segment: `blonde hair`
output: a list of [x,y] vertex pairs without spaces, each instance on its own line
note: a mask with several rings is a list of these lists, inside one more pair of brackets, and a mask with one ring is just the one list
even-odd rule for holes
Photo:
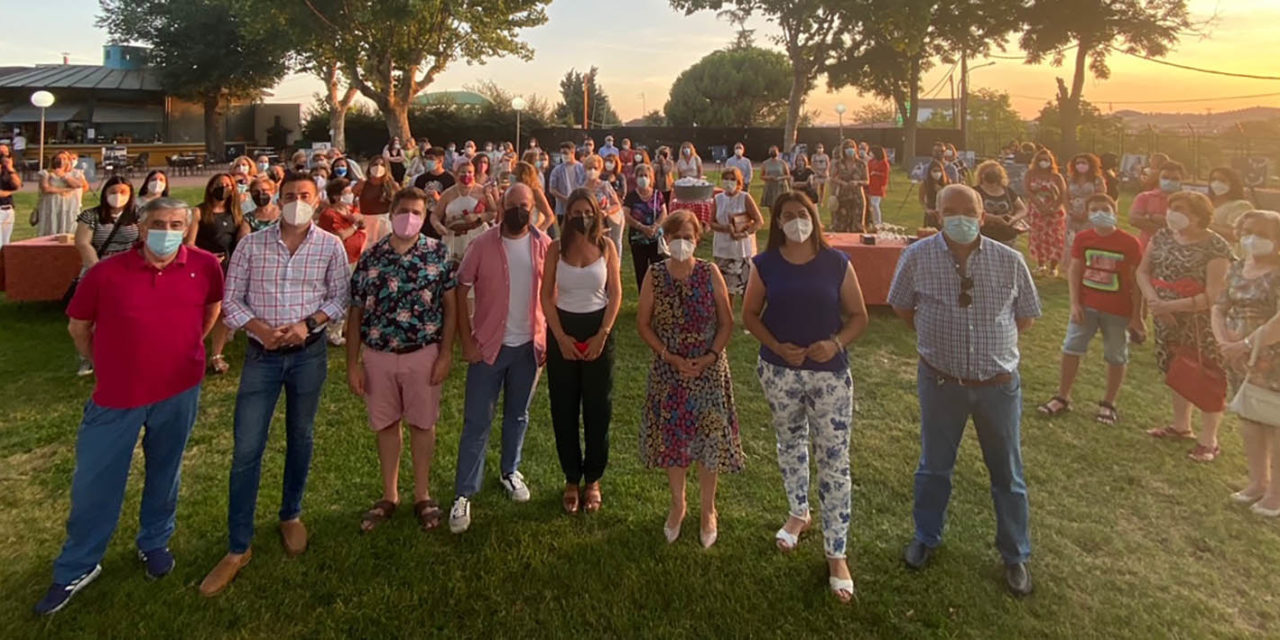
[[669,236],[682,230],[687,223],[693,225],[695,239],[702,236],[703,231],[702,224],[698,217],[691,211],[686,209],[680,209],[670,214],[663,220],[662,229],[665,235]]
[[1271,227],[1271,237],[1273,240],[1280,241],[1280,213],[1269,210],[1252,210],[1243,214],[1234,224],[1234,232],[1236,237],[1239,238],[1243,236],[1243,229],[1246,223],[1250,221],[1259,220]]

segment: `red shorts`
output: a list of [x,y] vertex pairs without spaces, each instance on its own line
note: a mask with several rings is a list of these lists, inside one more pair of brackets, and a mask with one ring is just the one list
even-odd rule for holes
[[400,354],[378,351],[365,346],[361,349],[365,379],[365,400],[371,429],[376,432],[404,421],[416,428],[429,429],[434,427],[438,418],[442,386],[430,384],[431,374],[439,352],[439,346],[434,344],[411,353]]

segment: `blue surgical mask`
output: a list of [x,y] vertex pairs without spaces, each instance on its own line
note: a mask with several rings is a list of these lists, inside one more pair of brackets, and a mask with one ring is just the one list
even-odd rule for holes
[[1180,181],[1171,179],[1160,179],[1160,190],[1166,193],[1173,193],[1181,189],[1181,185]]
[[153,253],[163,258],[166,258],[176,253],[182,244],[184,236],[184,232],[175,230],[148,230],[146,238],[146,246]]
[[334,169],[334,174],[339,177],[344,177],[347,175],[348,171],[347,167],[343,166],[342,167],[338,167]]
[[961,215],[952,215],[943,218],[943,231],[947,238],[959,244],[966,245],[977,239],[980,231],[980,226],[978,218]]
[[1117,225],[1117,217],[1115,213],[1108,210],[1095,210],[1089,212],[1089,219],[1093,226],[1100,228],[1114,229]]

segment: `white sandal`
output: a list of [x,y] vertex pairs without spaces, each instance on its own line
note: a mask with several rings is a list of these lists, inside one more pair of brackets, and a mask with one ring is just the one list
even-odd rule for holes
[[[852,579],[841,579],[833,576],[829,576],[829,586],[833,594],[842,604],[847,604],[853,601],[856,594],[854,587],[854,583]],[[847,599],[841,596],[844,592],[849,594]]]
[[787,553],[794,551],[797,547],[799,542],[799,538],[809,527],[812,521],[811,516],[807,517],[798,534],[792,534],[785,529],[785,526],[779,529],[775,535],[775,540],[780,551]]

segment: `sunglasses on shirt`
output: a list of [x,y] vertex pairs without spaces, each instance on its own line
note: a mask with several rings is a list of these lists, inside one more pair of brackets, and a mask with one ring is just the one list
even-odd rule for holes
[[961,278],[961,291],[958,298],[958,306],[961,308],[967,308],[971,306],[973,302],[971,291],[972,291],[974,284],[972,277],[966,276]]

